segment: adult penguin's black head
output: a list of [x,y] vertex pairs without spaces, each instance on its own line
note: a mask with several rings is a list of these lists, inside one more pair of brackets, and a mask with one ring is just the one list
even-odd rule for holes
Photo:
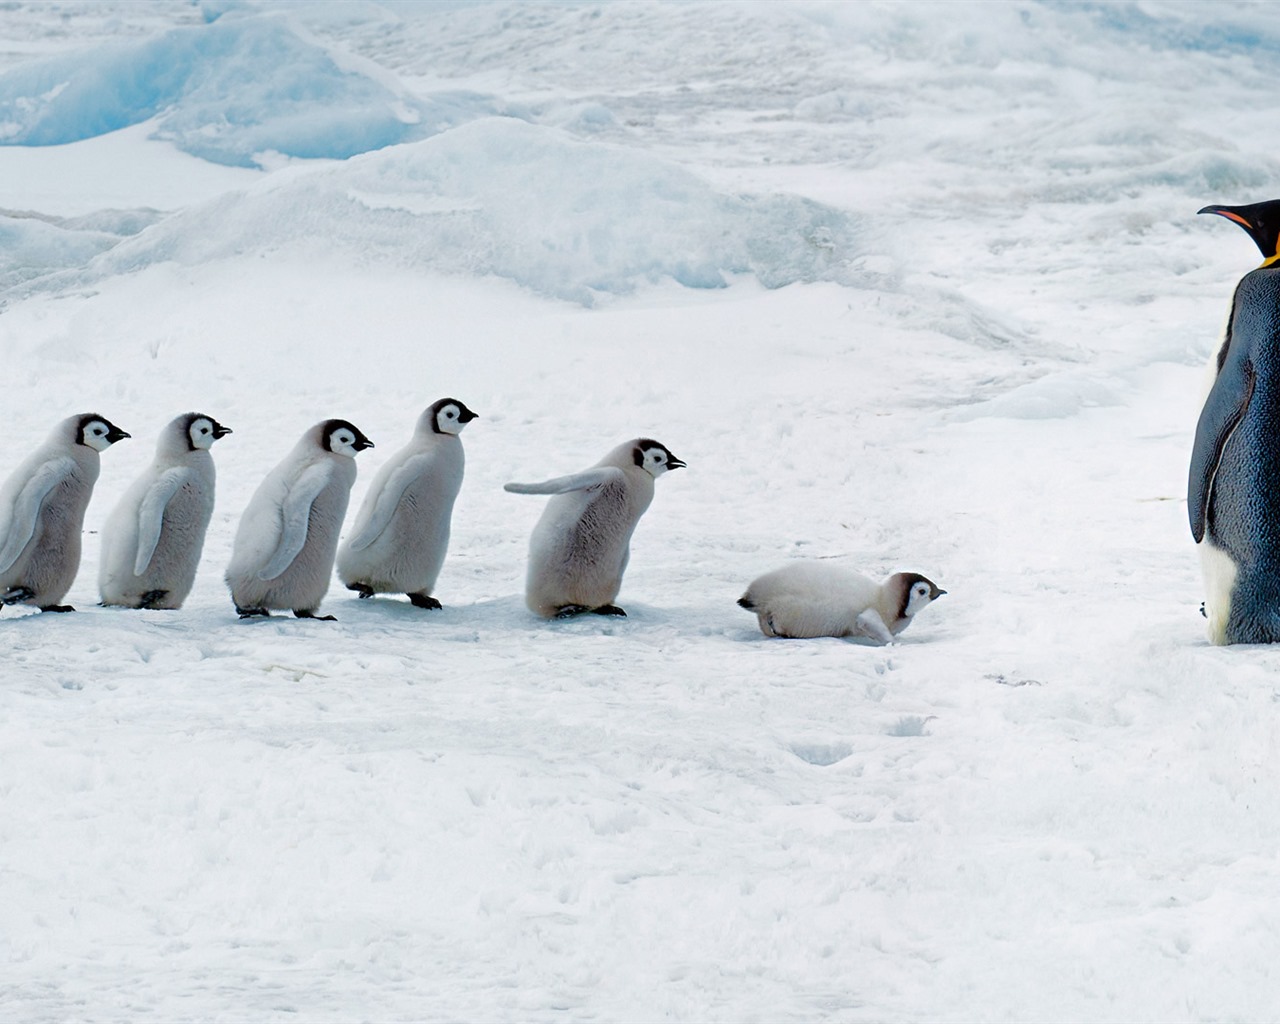
[[1240,225],[1254,241],[1264,257],[1263,266],[1267,266],[1277,260],[1277,246],[1280,241],[1280,200],[1272,200],[1253,204],[1236,206],[1218,205],[1207,206],[1198,211],[1199,215],[1208,213],[1220,215]]

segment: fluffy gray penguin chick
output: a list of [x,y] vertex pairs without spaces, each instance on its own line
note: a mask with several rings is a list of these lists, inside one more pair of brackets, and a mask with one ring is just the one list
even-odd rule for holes
[[629,557],[629,544],[637,523],[652,501],[655,479],[667,471],[687,465],[660,443],[649,438],[637,438],[619,445],[593,467],[572,475],[535,484],[507,483],[504,489],[512,493],[553,495],[531,536],[525,600],[530,610],[545,618],[564,618],[584,613],[623,616],[627,613],[612,603],[618,595]]
[[344,585],[364,599],[385,592],[405,593],[417,608],[440,609],[441,604],[432,594],[448,549],[453,507],[463,481],[465,458],[459,435],[467,423],[478,417],[463,402],[445,397],[432,404],[419,418],[412,439],[379,469],[357,515],[352,532],[338,549],[337,570]]
[[79,567],[84,516],[100,471],[99,453],[130,435],[95,413],[72,415],[58,424],[46,440],[11,475],[0,490],[0,604],[29,604],[50,612],[73,612],[72,606],[58,604],[70,589]]
[[858,573],[832,565],[797,561],[753,580],[738,605],[756,614],[761,631],[767,636],[788,638],[839,637],[866,637],[889,644],[911,623],[918,612],[946,593],[921,574],[897,572],[880,583]]
[[208,415],[192,412],[175,417],[160,433],[153,462],[130,486],[107,520],[102,533],[102,553],[99,572],[99,589],[102,605],[152,609],[179,609],[192,589],[214,505],[215,469],[209,449],[215,441],[232,432]]
[[334,618],[314,614],[327,593],[341,526],[356,475],[355,454],[373,445],[361,431],[345,419],[329,419],[310,428],[286,458],[269,473],[258,488],[241,518],[225,578],[239,617],[268,616],[271,609],[290,610],[299,618]]

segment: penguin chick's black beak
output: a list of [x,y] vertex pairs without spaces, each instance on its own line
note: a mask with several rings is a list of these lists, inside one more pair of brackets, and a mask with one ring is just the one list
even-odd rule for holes
[[669,469],[686,468],[688,464],[671,454],[668,461],[667,468]]
[[353,443],[352,447],[358,452],[366,449],[375,447],[374,443],[366,438],[362,437]]
[[234,432],[231,429],[216,423],[215,423],[212,431],[214,439],[219,439]]
[[123,439],[131,438],[130,434],[122,430],[114,425],[110,425],[106,438],[109,443],[113,444]]
[[465,407],[459,409],[459,421],[464,424],[469,422],[480,417],[477,414]]
[[946,595],[948,592],[945,590],[939,589],[934,596],[935,601],[939,597]]

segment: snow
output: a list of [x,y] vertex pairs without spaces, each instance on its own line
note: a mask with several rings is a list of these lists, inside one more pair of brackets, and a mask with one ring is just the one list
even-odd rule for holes
[[[1280,16],[1257,4],[471,4],[175,5],[107,1],[0,8],[4,81],[76,66],[108,87],[122,47],[164,70],[179,39],[232,30],[271,33],[270,68],[231,59],[245,90],[181,95],[131,127],[54,146],[0,146],[5,441],[0,472],[7,475],[60,417],[92,408],[134,435],[104,454],[70,616],[0,611],[0,1017],[17,1019],[1254,1020],[1274,1015],[1280,801],[1269,774],[1280,737],[1276,651],[1207,646],[1183,493],[1204,371],[1236,280],[1258,260],[1250,239],[1200,206],[1274,198],[1279,174],[1264,96],[1280,59]],[[256,485],[313,422],[342,415],[368,434],[353,503],[429,403],[448,394],[480,413],[462,436],[468,463],[434,613],[330,589],[331,622],[236,621],[222,579],[237,521]],[[655,436],[689,465],[658,480],[619,599],[627,619],[542,623],[522,606],[526,545],[542,501],[503,493],[502,483],[580,471],[625,437]],[[96,608],[97,532],[173,415],[205,411],[236,432],[217,444],[218,500],[193,596],[175,613]],[[875,576],[919,570],[947,590],[894,644],[767,640],[735,602],[752,578],[796,558],[823,559]],[[331,143],[334,123],[306,101],[354,74],[364,83],[333,109],[412,110],[443,93],[491,98],[442,132],[310,161],[267,142],[270,82],[296,82],[290,122]],[[244,164],[188,147],[166,116],[216,117],[219,103],[250,112],[231,136]],[[95,113],[98,96],[60,111],[66,124]]]

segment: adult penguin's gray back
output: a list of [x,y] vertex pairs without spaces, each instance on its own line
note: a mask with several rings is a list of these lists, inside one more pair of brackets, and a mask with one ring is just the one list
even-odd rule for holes
[[378,470],[356,517],[351,534],[338,550],[337,571],[344,585],[364,599],[385,592],[404,593],[417,608],[441,608],[440,602],[432,594],[448,548],[453,507],[463,481],[465,458],[459,433],[476,415],[463,402],[445,397],[432,404],[418,419],[413,438]]
[[340,529],[356,474],[354,455],[373,445],[360,430],[346,420],[330,419],[311,427],[285,459],[268,474],[251,499],[238,527],[226,580],[240,617],[268,616],[270,609],[292,610],[298,618],[313,618],[329,586]]
[[594,466],[582,472],[536,484],[508,483],[504,489],[514,493],[553,495],[531,536],[525,600],[530,610],[543,617],[567,617],[587,612],[608,615],[626,615],[615,603],[629,558],[629,544],[637,523],[652,501],[655,478],[668,470],[686,466],[661,443],[647,438],[637,438],[619,445]]
[[1243,227],[1261,250],[1265,262],[1242,278],[1235,289],[1224,335],[1212,358],[1213,382],[1198,420],[1188,479],[1188,512],[1192,535],[1200,551],[1205,582],[1205,610],[1210,641],[1216,644],[1268,643],[1280,640],[1280,438],[1280,268],[1277,264],[1277,239],[1280,234],[1280,204],[1279,200],[1241,206],[1208,206],[1198,212],[1221,215]]
[[216,440],[232,432],[208,415],[192,412],[178,416],[161,431],[153,462],[130,486],[104,525],[99,573],[101,604],[134,608],[175,609],[181,607],[193,586],[214,504],[215,468],[209,449]]
[[45,611],[72,612],[71,606],[58,604],[72,586],[79,566],[84,515],[100,470],[99,453],[129,435],[95,412],[68,417],[56,426],[47,440],[20,465],[0,489],[0,603],[34,605]]

